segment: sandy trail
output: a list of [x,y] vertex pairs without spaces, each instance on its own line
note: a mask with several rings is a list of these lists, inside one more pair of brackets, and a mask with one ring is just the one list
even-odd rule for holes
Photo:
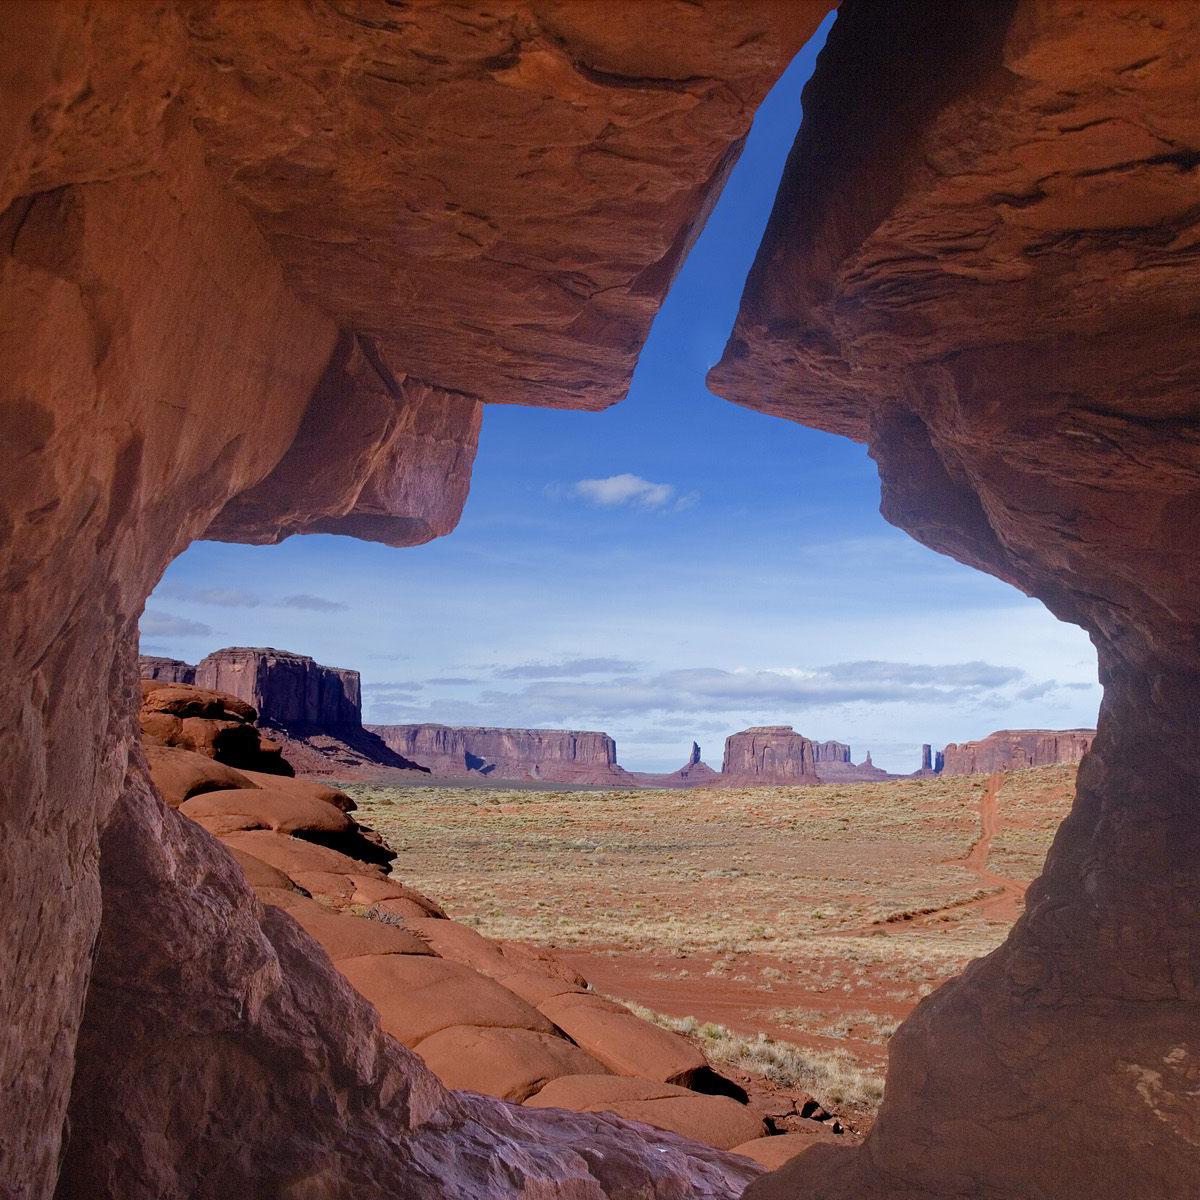
[[1004,772],[995,772],[989,778],[980,802],[980,835],[972,845],[963,861],[964,867],[978,876],[982,884],[991,889],[1001,889],[976,901],[981,915],[989,919],[1013,922],[1020,913],[1026,886],[1022,883],[991,871],[987,865],[993,839],[1000,828],[998,795],[1005,779]]

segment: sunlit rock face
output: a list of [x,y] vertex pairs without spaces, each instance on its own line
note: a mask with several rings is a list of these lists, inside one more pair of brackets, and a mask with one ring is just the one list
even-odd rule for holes
[[751,1189],[749,1197],[1066,1197],[1187,1195],[1200,1179],[1200,1132],[1194,1095],[1200,1064],[1200,829],[1195,819],[1200,711],[1200,430],[1199,112],[1200,14],[1192,5],[1002,3],[876,6],[847,0],[805,96],[805,121],[714,388],[733,400],[867,442],[883,477],[883,514],[927,544],[1011,582],[1092,633],[1105,692],[1096,742],[1080,767],[1077,801],[1006,945],[924,1003],[892,1042],[887,1101],[862,1152],[816,1150]]
[[751,728],[729,736],[726,740],[721,773],[722,781],[762,784],[802,784],[818,782],[815,764],[814,744],[789,726],[763,726]]
[[1,1011],[0,1153],[6,1194],[24,1197],[288,1196],[289,1200],[385,1196],[734,1197],[752,1170],[669,1138],[651,1146],[615,1119],[531,1113],[452,1095],[380,1033],[375,1018],[288,917],[264,914],[227,853],[153,794],[136,741],[136,618],[167,563],[200,534],[259,542],[310,529],[413,545],[452,527],[465,494],[483,400],[598,408],[620,399],[655,310],[734,157],[756,104],[825,13],[823,3],[623,6],[523,2],[466,10],[354,0],[332,6],[91,2],[8,5],[0,48],[6,119],[0,123],[0,458],[0,614]]
[[941,754],[942,772],[947,775],[962,775],[1028,768],[1059,764],[1077,764],[1091,747],[1095,737],[1095,730],[1076,729],[1072,730],[1002,730],[976,741],[948,744]]
[[348,668],[330,667],[316,662],[310,656],[267,648],[231,647],[211,653],[197,664],[194,682],[199,686],[237,696],[256,709],[259,720],[284,727],[313,725],[323,727],[361,724],[361,684],[359,672]]
[[427,768],[436,776],[455,778],[486,776],[501,780],[538,779],[568,783],[617,786],[630,781],[616,760],[616,743],[607,733],[590,731],[476,727],[454,727],[432,724],[368,726],[390,749]]

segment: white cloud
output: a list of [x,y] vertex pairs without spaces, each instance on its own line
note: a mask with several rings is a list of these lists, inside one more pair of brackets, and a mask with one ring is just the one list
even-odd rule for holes
[[289,608],[322,612],[333,612],[348,611],[349,605],[343,602],[331,600],[318,596],[306,593],[288,595],[279,602],[280,606]]
[[193,588],[181,584],[163,583],[158,590],[158,594],[180,600],[217,606],[239,608],[255,608],[261,603],[260,597],[252,593],[239,588],[223,587]]
[[600,507],[616,507],[628,505],[648,509],[662,510],[671,507],[678,510],[693,506],[699,499],[699,493],[691,492],[677,497],[677,490],[672,484],[652,482],[631,473],[623,473],[603,478],[579,480],[570,487],[572,494]]
[[147,609],[143,614],[140,624],[140,634],[155,637],[172,637],[211,636],[213,632],[210,627],[202,623],[193,621],[160,611]]
[[630,674],[637,670],[638,664],[634,661],[617,657],[569,657],[556,662],[529,662],[503,668],[498,668],[493,672],[497,678],[516,679],[547,679],[604,674]]

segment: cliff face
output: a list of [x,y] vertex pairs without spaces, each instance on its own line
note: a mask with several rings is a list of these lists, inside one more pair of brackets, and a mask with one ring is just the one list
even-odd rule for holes
[[376,1019],[290,919],[265,915],[224,849],[159,802],[136,744],[136,623],[146,597],[176,554],[206,532],[254,542],[305,529],[338,530],[409,546],[454,525],[485,399],[600,408],[625,395],[635,357],[671,279],[739,148],[759,99],[823,17],[825,4],[659,5],[649,21],[636,6],[515,2],[470,14],[363,0],[334,5],[48,3],[7,6],[0,56],[6,111],[0,130],[0,375],[4,380],[0,521],[5,543],[0,603],[0,728],[0,774],[22,803],[3,807],[0,957],[17,968],[0,976],[0,1059],[28,1065],[0,1095],[0,1156],[12,1194],[40,1200],[74,1179],[59,1195],[148,1196],[458,1194],[733,1195],[731,1185],[680,1155],[588,1153],[606,1119],[580,1117],[560,1147],[498,1110],[468,1112],[379,1036]]
[[851,750],[850,746],[836,741],[812,742],[814,763],[825,765],[833,763],[842,763],[849,764],[851,760]]
[[984,773],[1050,765],[1079,763],[1097,737],[1095,730],[1077,729],[1061,731],[1033,730],[1011,730],[997,731],[978,741],[947,745],[942,753],[942,773],[948,775]]
[[803,784],[819,782],[816,771],[813,743],[800,735],[790,726],[753,727],[726,738],[721,775],[723,780],[752,783]]
[[359,673],[355,670],[323,666],[307,656],[268,648],[231,647],[217,651],[201,660],[195,669],[195,682],[199,687],[236,696],[256,709],[260,721],[281,727],[304,726],[327,728],[361,725],[361,690]]
[[[1104,694],[1094,745],[1079,767],[1077,800],[1005,945],[924,1002],[890,1042],[887,1096],[862,1151],[814,1150],[749,1190],[747,1199],[1005,1196],[1116,1197],[1133,1185],[1155,1199],[1193,1191],[1200,1167],[1194,1093],[1200,996],[1200,854],[1195,817],[1200,729],[1200,417],[1200,284],[1196,80],[1200,65],[1200,10],[1189,4],[970,2],[884,5],[846,0],[804,98],[804,122],[712,389],[741,403],[866,442],[881,472],[883,515],[931,547],[1002,578],[1087,630],[1097,649]],[[1145,1115],[1145,1137],[1112,1137],[1131,1112]]]
[[473,727],[452,727],[429,724],[387,726],[368,726],[391,750],[428,768],[436,776],[455,778],[482,775],[497,779],[538,779],[565,783],[598,784],[628,782],[627,774],[616,763],[616,744],[610,736],[601,732]]
[[181,660],[157,656],[138,655],[139,676],[143,679],[172,683],[195,684],[196,667]]

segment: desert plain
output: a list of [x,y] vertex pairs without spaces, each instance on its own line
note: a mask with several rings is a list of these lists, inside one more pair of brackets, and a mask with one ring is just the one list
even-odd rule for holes
[[799,787],[620,791],[342,785],[359,806],[359,816],[398,853],[393,872],[408,884],[439,898],[449,915],[490,937],[549,947],[600,991],[697,1040],[714,1063],[738,1075],[764,1114],[781,1116],[793,1098],[810,1093],[854,1134],[868,1129],[882,1095],[888,1038],[921,999],[1003,940],[1074,796],[1075,766],[1053,766],[1007,773]]

